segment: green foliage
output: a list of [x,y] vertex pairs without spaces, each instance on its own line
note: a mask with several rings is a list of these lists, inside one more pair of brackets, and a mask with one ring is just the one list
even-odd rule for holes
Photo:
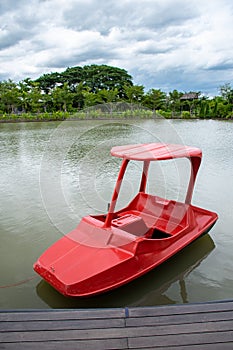
[[200,102],[199,106],[199,110],[198,114],[199,118],[210,118],[212,115],[211,105],[210,101],[206,100],[207,99],[202,99]]
[[169,119],[170,118],[172,117],[172,113],[171,111],[157,110],[156,113],[158,116]]
[[233,119],[233,111],[229,112],[226,116],[226,119]]
[[10,80],[6,81],[0,82],[0,97],[1,109],[8,113],[13,113],[16,111],[19,104],[19,100],[17,84],[12,81],[13,80]]
[[227,103],[232,104],[233,102],[233,89],[231,87],[230,83],[226,83],[223,85],[221,85],[219,89],[222,97],[226,102],[227,100]]
[[[63,72],[59,73],[55,72],[43,75],[34,81],[28,78],[16,83],[11,80],[0,82],[0,119],[3,121],[9,120],[13,121],[26,120],[62,120],[70,117],[79,119],[90,118],[151,118],[155,115],[167,118],[220,118],[227,119],[232,118],[233,112],[233,90],[229,82],[219,87],[220,95],[210,99],[204,96],[200,97],[200,92],[195,93],[191,92],[187,94],[176,90],[166,93],[158,89],[151,89],[145,93],[143,85],[133,85],[132,78],[124,69],[105,65],[97,65],[93,64],[82,67],[69,67]],[[115,105],[127,103],[128,107],[121,111],[116,111]],[[104,111],[102,107],[96,108],[87,111],[87,109],[101,104],[105,104],[109,107]],[[135,108],[135,104],[139,104],[146,109],[139,108]],[[197,96],[199,98],[189,98],[190,93]]]
[[165,108],[166,98],[166,94],[159,89],[150,89],[145,96],[143,104],[147,107],[155,111],[159,109],[162,110],[166,109]]
[[101,99],[99,95],[89,91],[85,91],[83,92],[84,98],[84,105],[85,109],[87,107],[94,106],[101,103]]
[[217,116],[221,118],[226,117],[228,113],[228,106],[223,102],[219,102],[217,106]]
[[70,114],[66,112],[62,112],[59,111],[52,113],[46,113],[48,112],[42,113],[34,113],[10,114],[2,114],[0,120],[4,121],[11,122],[35,121],[49,121],[64,120],[70,118]]
[[141,85],[135,85],[133,86],[125,84],[124,87],[124,93],[126,100],[127,100],[131,103],[140,103],[142,100],[144,93],[144,87]]
[[117,88],[116,88],[108,90],[106,89],[99,90],[98,93],[97,93],[102,102],[103,103],[116,102],[117,98],[119,92]]
[[122,97],[124,93],[124,84],[133,85],[132,81],[132,77],[123,69],[106,65],[98,65],[95,64],[91,65],[87,65],[83,67],[74,67],[68,68],[63,72],[59,73],[55,73],[45,74],[36,80],[40,85],[41,89],[46,93],[48,93],[53,90],[57,86],[62,86],[67,83],[71,91],[74,92],[79,84],[82,84],[83,88],[92,93],[96,93],[100,90],[111,90],[118,89],[118,93],[119,97]]
[[201,101],[200,109],[199,116],[200,118],[204,118],[205,117],[206,105],[206,101]]
[[109,90],[118,89],[118,93],[120,98],[124,96],[124,86],[125,84],[129,85],[133,85],[132,81],[132,77],[123,69],[118,68],[105,65],[91,65],[89,66],[84,66],[82,69],[82,75],[83,73],[82,79],[84,88],[90,89],[91,92],[96,93],[100,90]]
[[189,111],[182,111],[181,116],[183,119],[189,119],[191,116]]
[[174,90],[171,92],[169,92],[168,98],[168,102],[170,107],[172,111],[172,115],[173,115],[177,112],[181,110],[181,101],[180,99],[182,95],[182,93],[177,91],[178,90]]
[[218,102],[216,101],[215,100],[213,109],[212,114],[215,118],[217,115]]

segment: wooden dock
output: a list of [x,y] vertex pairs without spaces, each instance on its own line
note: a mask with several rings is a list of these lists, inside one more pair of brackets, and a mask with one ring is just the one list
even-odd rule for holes
[[0,311],[0,349],[33,350],[51,350],[100,349],[175,349],[179,350],[196,349],[208,350],[223,349],[233,349],[233,301],[216,302],[152,307],[105,309],[84,309],[13,311]]

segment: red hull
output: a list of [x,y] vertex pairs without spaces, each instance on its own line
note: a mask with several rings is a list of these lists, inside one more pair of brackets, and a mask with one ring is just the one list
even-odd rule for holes
[[[161,264],[210,229],[217,219],[217,214],[191,205],[191,200],[196,177],[201,161],[202,153],[200,149],[188,146],[156,143],[132,145],[113,147],[111,151],[112,155],[123,159],[107,215],[89,216],[83,218],[77,228],[61,239],[44,252],[34,265],[34,269],[38,273],[55,288],[61,293],[67,296],[88,296],[102,293],[120,286],[142,275]],[[146,188],[149,166],[151,161],[159,161],[170,160],[175,158],[189,158],[191,166],[190,178],[185,203],[164,199],[146,193]],[[139,193],[126,208],[115,213],[115,208],[123,177],[130,160],[137,160],[143,164],[142,174]]]
[[111,227],[103,227],[104,216],[88,216],[82,219],[78,227],[46,250],[34,265],[34,269],[38,273],[57,290],[66,296],[89,296],[102,293],[127,283],[151,270],[165,261],[210,229],[217,219],[217,214],[206,210],[182,203],[164,200],[158,197],[150,196],[144,193],[139,193],[131,203],[124,209],[114,214]]

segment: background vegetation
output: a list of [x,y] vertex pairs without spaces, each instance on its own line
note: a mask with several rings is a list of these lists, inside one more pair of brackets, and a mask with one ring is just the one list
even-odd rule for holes
[[[65,119],[71,116],[78,118],[97,118],[103,115],[119,116],[123,117],[138,116],[144,118],[150,117],[154,115],[170,118],[221,118],[226,119],[233,118],[233,90],[230,84],[227,83],[219,87],[219,95],[212,98],[202,95],[200,91],[187,93],[174,90],[168,93],[163,92],[159,89],[151,89],[145,93],[144,85],[134,85],[131,77],[124,69],[103,65],[88,65],[90,66],[66,68],[65,72],[45,74],[35,80],[27,78],[17,83],[11,80],[0,82],[0,119],[4,121],[13,120],[44,120]],[[107,104],[108,108],[104,111],[100,108],[93,109],[90,107],[102,104]],[[140,111],[132,107],[136,105],[140,106]],[[121,108],[116,108],[112,106],[121,106]],[[187,98],[193,95],[193,99]]]

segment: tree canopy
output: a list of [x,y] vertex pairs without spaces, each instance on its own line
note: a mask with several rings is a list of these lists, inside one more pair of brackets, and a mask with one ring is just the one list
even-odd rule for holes
[[87,65],[83,67],[76,66],[76,67],[67,68],[64,72],[60,73],[55,73],[45,74],[40,77],[35,81],[39,83],[41,89],[46,93],[52,90],[57,86],[61,86],[63,87],[66,82],[70,89],[73,93],[78,86],[81,82],[83,87],[90,92],[96,93],[100,90],[109,90],[117,88],[119,97],[123,97],[124,90],[123,87],[125,84],[129,85],[133,85],[132,81],[132,77],[123,69],[106,65],[98,65],[95,64],[91,65]]
[[167,94],[161,90],[153,88],[146,92],[144,86],[133,84],[133,78],[126,70],[119,68],[106,65],[100,65],[94,64],[81,67],[69,67],[61,73],[53,72],[44,74],[35,80],[27,78],[17,83],[9,79],[8,81],[0,81],[0,114],[29,113],[40,113],[47,112],[51,113],[59,111],[72,113],[78,110],[104,103],[122,102],[126,102],[130,104],[138,104],[166,117],[172,117],[181,116],[185,118],[192,116],[202,118],[233,118],[233,89],[230,83],[225,83],[219,87],[219,96],[209,99],[198,91],[182,92],[175,89]]

